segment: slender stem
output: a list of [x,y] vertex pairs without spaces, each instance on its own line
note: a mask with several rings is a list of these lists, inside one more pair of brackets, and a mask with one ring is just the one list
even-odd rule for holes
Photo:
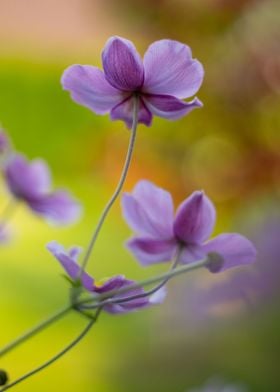
[[199,268],[205,266],[209,260],[206,258],[196,262],[179,267],[175,269],[179,260],[179,252],[177,258],[176,258],[170,271],[130,285],[119,289],[109,291],[109,292],[102,294],[95,298],[86,298],[64,308],[30,330],[0,350],[0,357],[7,353],[30,338],[62,317],[72,309],[84,308],[84,304],[95,302],[85,307],[92,310],[108,304],[117,303],[121,301],[126,302],[133,300],[135,296],[122,299],[112,298],[113,297],[130,291],[137,288],[141,288],[154,283],[161,282],[158,286],[145,293],[145,296],[152,294],[165,284],[167,281],[176,276]]
[[5,346],[1,349],[0,350],[0,357],[4,356],[6,354],[11,351],[16,347],[23,343],[30,338],[41,331],[49,326],[53,323],[67,314],[72,308],[72,306],[68,305],[68,306],[62,309],[55,313],[47,319],[43,321],[10,343]]
[[26,380],[27,379],[43,370],[52,364],[63,356],[80,342],[90,330],[95,322],[96,322],[100,313],[102,309],[103,308],[99,307],[96,313],[94,318],[90,320],[90,321],[79,335],[73,340],[62,350],[45,363],[36,368],[22,376],[13,382],[2,388],[0,391],[1,392],[5,391]]
[[138,95],[133,97],[133,122],[131,132],[130,140],[125,162],[119,182],[111,198],[105,207],[102,213],[94,232],[86,252],[81,266],[81,270],[79,278],[81,277],[82,273],[85,269],[99,233],[101,229],[106,217],[121,191],[127,175],[130,165],[136,138],[136,134],[138,121],[139,101]]
[[[146,292],[123,298],[115,298],[110,300],[110,304],[115,303],[119,304],[129,302],[136,299],[143,298],[149,296],[153,294],[163,287],[171,278],[168,276],[163,279],[160,283],[151,289],[147,291]],[[180,256],[182,252],[182,247],[180,247],[177,252],[171,267],[168,272],[175,270],[180,260]],[[91,305],[85,305],[81,307],[83,308],[81,309],[91,309]],[[144,284],[142,284],[143,288]]]
[[[133,300],[150,296],[156,292],[164,286],[171,278],[170,276],[165,278],[160,283],[151,289],[143,293],[128,297],[118,299],[117,302],[118,304],[128,302]],[[178,250],[171,267],[169,271],[170,272],[176,269],[177,266],[180,260],[180,256],[182,252],[182,248],[180,247]]]
[[[139,282],[136,282],[130,285],[117,289],[112,290],[102,294],[95,298],[87,298],[80,301],[74,305],[79,306],[94,301],[98,301],[91,306],[91,310],[97,308],[101,306],[103,307],[108,304],[117,303],[120,299],[111,297],[117,296],[121,294],[126,293],[132,290],[139,288],[155,283],[163,281],[166,279],[170,280],[172,278],[178,275],[200,268],[206,266],[209,261],[208,257],[204,258],[204,259],[188,264],[182,266],[164,273],[158,275]],[[126,300],[128,301],[128,297]]]

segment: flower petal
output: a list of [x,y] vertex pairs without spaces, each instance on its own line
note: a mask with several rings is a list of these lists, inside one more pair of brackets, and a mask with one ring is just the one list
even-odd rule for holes
[[201,245],[186,245],[188,246],[184,247],[181,253],[180,259],[180,263],[186,264],[201,260],[202,259],[205,257],[205,253]]
[[125,95],[110,85],[105,78],[104,73],[96,67],[85,65],[72,65],[64,71],[61,81],[63,88],[71,93],[71,98],[77,103],[85,106],[97,114],[107,114],[115,105],[123,100]]
[[190,102],[185,102],[176,98],[172,96],[166,95],[144,95],[143,99],[147,107],[154,115],[171,120],[175,120],[182,117],[186,115],[194,109],[202,107],[203,105],[200,100],[196,98]]
[[216,214],[214,205],[206,195],[202,192],[196,191],[181,204],[177,210],[174,225],[174,232],[178,239],[187,244],[200,244],[209,238],[214,226]]
[[206,243],[203,247],[205,254],[215,252],[222,256],[224,260],[224,262],[220,270],[222,271],[233,267],[241,265],[250,264],[254,262],[256,258],[256,250],[253,244],[245,237],[239,234],[233,233],[227,234],[222,234],[218,236]]
[[[133,98],[132,96],[130,97],[125,99],[114,107],[111,111],[110,114],[112,120],[123,120],[126,124],[128,128],[131,128],[133,123]],[[138,123],[142,123],[146,125],[146,126],[150,126],[152,121],[152,114],[147,108],[145,104],[142,99],[139,100],[138,117]]]
[[140,263],[141,265],[146,266],[157,263],[171,261],[176,253],[177,245],[174,240],[163,240],[148,238],[139,238],[135,237],[128,241],[127,244],[128,249],[132,252],[135,257]]
[[81,205],[66,192],[64,191],[58,191],[49,195],[43,196],[39,198],[29,200],[28,203],[29,206],[33,211],[47,219],[49,223],[57,225],[63,225],[73,223],[80,217],[81,213]]
[[[66,272],[72,280],[76,280],[80,274],[81,268],[78,263],[70,257],[72,247],[69,254],[65,251],[64,247],[59,244],[55,241],[53,241],[47,244],[47,248],[60,263]],[[93,278],[84,271],[82,274],[81,278],[83,286],[89,291],[93,291],[94,283]]]
[[[136,298],[126,302],[117,303],[105,305],[103,309],[109,313],[116,314],[129,312],[148,306],[150,303],[148,298],[144,296],[145,292],[143,288],[139,287],[140,288],[135,288],[125,293],[118,295],[113,296],[112,298],[122,300],[129,297],[136,296],[140,295],[140,298]],[[135,281],[126,279],[123,275],[119,275],[109,279],[101,286],[95,285],[95,292],[100,294],[108,292],[112,290],[119,289],[131,285],[135,283]]]
[[165,286],[164,286],[159,289],[153,294],[150,296],[149,300],[150,304],[156,305],[159,304],[163,303],[167,295],[167,290]]
[[47,165],[42,159],[38,159],[28,162],[24,156],[20,154],[15,154],[8,159],[6,166],[4,170],[5,177],[8,187],[15,197],[26,199],[37,197],[42,195],[48,192],[50,185],[51,179],[49,170]]
[[156,186],[153,183],[143,180],[138,182],[133,191],[132,194],[124,193],[122,200],[122,205],[124,218],[132,229],[139,233],[161,239],[168,239],[173,238],[173,202],[170,193]]
[[153,94],[162,94],[173,95],[179,98],[187,98],[193,96],[197,92],[201,85],[203,80],[204,72],[203,68],[200,62],[192,58],[191,50],[188,46],[176,41],[164,39],[164,40],[157,41],[150,45],[144,56],[144,62],[145,78],[143,91]]
[[105,76],[109,83],[114,87],[123,91],[134,91],[138,89],[142,86],[144,78],[144,70],[141,58],[132,42],[128,40],[118,37],[111,37],[106,44],[102,54],[103,65]]

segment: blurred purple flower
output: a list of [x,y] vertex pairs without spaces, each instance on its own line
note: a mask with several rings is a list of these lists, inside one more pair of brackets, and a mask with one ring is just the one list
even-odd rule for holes
[[132,126],[133,96],[137,95],[139,99],[139,105],[138,122],[150,126],[154,115],[168,119],[175,120],[187,114],[195,108],[203,106],[201,102],[196,98],[190,102],[186,102],[181,99],[191,97],[198,91],[203,81],[204,71],[200,62],[192,58],[191,48],[179,42],[165,39],[157,41],[150,45],[144,56],[143,63],[134,45],[128,40],[118,37],[111,37],[107,42],[102,54],[102,58],[104,73],[97,67],[86,65],[73,65],[66,69],[62,77],[62,84],[64,89],[70,91],[72,99],[79,104],[87,107],[97,114],[105,114],[109,112],[112,120],[123,120],[129,128]]
[[0,244],[4,244],[8,242],[9,242],[10,238],[10,234],[6,227],[5,222],[4,223],[0,223]]
[[60,190],[53,192],[50,191],[51,181],[50,173],[48,167],[44,161],[40,159],[33,160],[32,162],[28,162],[24,156],[19,154],[13,154],[6,160],[4,171],[6,182],[10,191],[16,199],[24,201],[31,209],[35,213],[45,218],[48,222],[59,225],[68,224],[77,220],[81,213],[81,207],[76,200],[73,199],[68,192]]
[[255,261],[256,251],[252,243],[242,235],[233,233],[219,235],[211,240],[207,241],[213,230],[216,214],[214,206],[208,197],[201,191],[196,191],[179,206],[174,218],[174,209],[171,194],[148,181],[140,181],[135,187],[132,194],[123,194],[122,204],[124,217],[131,228],[139,234],[128,241],[127,246],[142,265],[148,265],[171,260],[180,246],[182,248],[180,263],[190,263],[202,259],[208,254],[219,254],[223,259],[222,268],[219,264],[215,269],[215,264],[207,266],[210,271],[214,272],[245,264],[249,264]]
[[255,233],[253,235],[254,241],[257,245],[258,253],[256,261],[252,269],[235,273],[229,276],[226,281],[216,282],[214,286],[209,288],[201,290],[196,289],[192,296],[192,309],[200,310],[198,316],[202,318],[210,313],[212,309],[220,305],[228,305],[235,302],[240,303],[240,300],[252,309],[257,308],[261,305],[270,303],[271,305],[275,300],[279,302],[280,282],[280,245],[279,241],[280,235],[280,220],[279,216],[268,216],[259,226],[254,228]]
[[0,128],[0,154],[2,154],[6,152],[9,149],[10,145],[10,141],[7,135],[4,130]]
[[[102,308],[109,313],[116,314],[129,312],[155,304],[161,304],[165,298],[166,294],[165,288],[162,288],[148,298],[147,296],[144,296],[145,292],[143,288],[137,288],[122,294],[116,295],[111,298],[123,300],[122,299],[134,296],[143,295],[143,297],[134,299],[126,302],[108,304]],[[47,249],[51,252],[60,263],[70,278],[74,281],[80,277],[81,268],[77,261],[79,255],[81,251],[81,248],[73,247],[67,252],[62,246],[55,241],[52,241],[47,245]],[[128,286],[136,282],[129,280],[122,275],[118,275],[108,279],[100,283],[95,282],[91,276],[85,272],[83,272],[81,278],[82,285],[87,291],[96,295],[105,293],[117,289]]]

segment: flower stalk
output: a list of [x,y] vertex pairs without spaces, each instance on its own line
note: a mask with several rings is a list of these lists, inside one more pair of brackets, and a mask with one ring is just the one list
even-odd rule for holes
[[121,191],[127,176],[128,172],[131,162],[135,143],[136,137],[138,120],[139,102],[139,98],[136,93],[133,98],[133,120],[129,144],[127,153],[126,158],[123,169],[119,182],[112,196],[105,207],[98,222],[85,254],[82,264],[80,278],[87,265],[91,254],[100,231],[105,220],[111,208],[118,197]]
[[87,334],[91,329],[94,324],[97,320],[101,312],[102,308],[100,307],[99,307],[96,312],[95,317],[94,317],[90,320],[86,326],[78,336],[67,345],[64,349],[59,352],[49,360],[43,364],[22,376],[18,378],[18,379],[7,385],[3,387],[0,391],[1,392],[3,392],[15,386],[31,377],[45,369],[55,362],[63,356],[78,344]]

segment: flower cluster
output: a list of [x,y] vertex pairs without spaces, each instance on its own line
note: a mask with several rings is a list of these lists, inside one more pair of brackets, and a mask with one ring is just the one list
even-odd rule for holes
[[[204,73],[201,63],[193,58],[189,47],[179,42],[165,39],[153,43],[146,52],[142,61],[132,42],[119,37],[113,37],[108,40],[102,54],[104,72],[95,67],[87,65],[74,65],[66,69],[62,77],[63,88],[69,91],[74,101],[87,107],[97,114],[110,114],[112,120],[122,119],[131,130],[128,151],[119,183],[111,198],[105,207],[90,241],[81,264],[77,262],[82,249],[75,246],[66,251],[63,246],[52,240],[46,247],[62,266],[71,285],[69,306],[57,315],[49,319],[2,350],[2,355],[16,346],[21,342],[56,320],[67,311],[75,310],[90,318],[88,325],[76,338],[59,353],[47,362],[31,372],[8,385],[8,388],[41,371],[63,355],[82,339],[96,321],[101,311],[105,311],[111,314],[125,313],[162,303],[166,295],[166,284],[169,279],[197,268],[205,267],[212,272],[219,272],[234,267],[251,263],[255,260],[256,252],[252,243],[242,235],[234,233],[221,234],[209,240],[215,224],[216,212],[214,205],[204,192],[196,191],[183,201],[174,214],[173,199],[168,192],[145,180],[138,182],[131,194],[125,193],[122,199],[123,215],[128,224],[136,234],[127,243],[128,248],[143,267],[162,262],[172,262],[171,268],[166,272],[141,282],[131,280],[120,274],[99,282],[85,271],[93,250],[94,246],[107,214],[121,192],[130,165],[138,122],[151,126],[153,115],[172,120],[180,118],[194,109],[203,106],[196,96],[190,103],[183,100],[195,95],[202,84]],[[23,155],[12,150],[10,142],[5,133],[0,132],[0,151],[2,172],[9,192],[15,202],[22,202],[33,212],[53,224],[67,224],[75,221],[80,215],[81,207],[69,193],[63,190],[52,190],[50,172],[45,162],[39,158],[29,162]],[[0,241],[4,238],[3,223],[0,227]],[[154,287],[147,290],[143,288],[156,282]]]

